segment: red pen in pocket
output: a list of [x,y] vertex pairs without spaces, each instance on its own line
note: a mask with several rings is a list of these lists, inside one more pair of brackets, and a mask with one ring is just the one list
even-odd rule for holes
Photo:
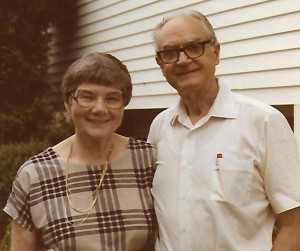
[[222,160],[223,156],[222,153],[217,153],[216,160],[216,169],[219,170],[220,166],[221,158]]

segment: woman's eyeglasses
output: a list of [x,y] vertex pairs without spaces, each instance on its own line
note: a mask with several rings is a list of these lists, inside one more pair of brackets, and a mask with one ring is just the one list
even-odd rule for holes
[[76,96],[75,95],[74,97],[72,93],[72,98],[81,106],[84,107],[90,107],[96,105],[97,102],[100,97],[108,108],[116,109],[121,108],[124,104],[124,97],[123,92],[119,91],[109,91],[107,92],[103,95],[98,95],[95,91],[89,90],[79,89]]

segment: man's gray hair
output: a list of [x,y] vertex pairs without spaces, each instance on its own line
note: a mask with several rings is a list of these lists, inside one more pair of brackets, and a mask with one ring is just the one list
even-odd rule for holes
[[157,41],[159,34],[160,31],[165,24],[172,19],[176,17],[182,16],[186,16],[193,17],[201,21],[204,26],[206,30],[208,35],[208,39],[215,40],[213,41],[217,42],[217,38],[215,34],[215,32],[211,24],[207,18],[200,12],[195,10],[182,10],[180,11],[175,13],[165,18],[154,28],[153,35],[153,39],[155,43],[156,48],[157,46]]

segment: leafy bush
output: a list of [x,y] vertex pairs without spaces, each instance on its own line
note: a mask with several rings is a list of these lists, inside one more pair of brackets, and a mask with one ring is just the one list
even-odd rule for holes
[[54,145],[58,143],[64,139],[74,134],[74,127],[72,122],[70,118],[69,118],[63,113],[57,113],[55,117],[55,122],[51,127],[51,128],[48,133],[47,138],[51,145]]
[[77,15],[77,8],[76,1],[72,0],[20,0],[16,1],[8,0],[0,0],[0,90],[0,144],[6,144],[12,142],[23,142],[35,139],[36,140],[45,137],[45,131],[49,130],[46,125],[52,122],[53,108],[49,101],[50,96],[57,93],[57,88],[54,84],[48,71],[48,58],[50,51],[50,43],[54,35],[66,36],[70,37],[76,29]]
[[[45,140],[37,141],[31,141],[27,143],[14,143],[4,144],[0,145],[0,174],[1,172],[0,181],[0,208],[3,209],[9,196],[14,178],[20,166],[28,159],[32,156],[44,150],[48,147],[56,144],[68,137],[74,133],[74,128],[72,122],[62,113],[56,115],[56,123],[48,126],[48,132],[46,135]],[[4,234],[1,246],[5,244],[10,237],[10,228],[9,224],[10,220],[9,216],[4,212],[0,209],[0,240]],[[5,229],[8,224],[7,230]],[[1,251],[6,249],[1,249],[0,245]]]
[[[45,149],[49,146],[49,142],[39,141],[34,141],[27,143],[13,143],[5,145],[0,145],[0,174],[1,172],[0,181],[0,205],[1,209],[3,209],[10,194],[13,181],[18,169],[24,162],[26,160],[35,154],[39,153]],[[0,236],[2,237],[5,231],[6,226],[9,224],[10,220],[6,213],[2,210],[0,210],[0,223],[1,221],[0,230]]]
[[11,224],[12,223],[8,224],[4,234],[3,238],[0,243],[0,250],[3,251],[10,251],[11,237]]
[[[76,28],[77,16],[77,6],[75,0],[0,0],[0,94],[0,207],[3,208],[10,193],[12,182],[19,167],[26,159],[63,139],[73,132],[71,124],[64,116],[57,118],[54,113],[54,108],[49,100],[50,96],[57,91],[48,72],[48,58],[50,51],[49,45],[54,35],[66,36],[71,37]],[[0,238],[1,240],[9,221],[8,216],[0,209]],[[9,226],[6,231],[6,241],[10,233]]]

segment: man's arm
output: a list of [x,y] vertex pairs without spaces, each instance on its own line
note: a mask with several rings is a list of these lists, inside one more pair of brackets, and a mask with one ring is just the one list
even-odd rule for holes
[[36,233],[28,231],[20,225],[14,220],[12,221],[11,240],[11,251],[32,251],[37,250],[37,237]]
[[300,249],[300,207],[295,208],[277,215],[278,219],[278,232],[274,242],[273,245],[272,251],[299,251]]

